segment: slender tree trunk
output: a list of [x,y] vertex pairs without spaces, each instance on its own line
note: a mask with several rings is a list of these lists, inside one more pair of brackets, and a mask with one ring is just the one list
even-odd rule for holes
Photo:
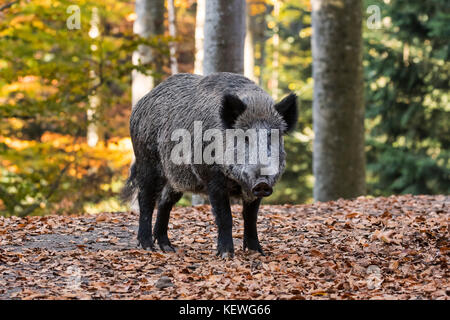
[[204,47],[204,28],[205,20],[206,0],[197,0],[196,18],[195,35],[195,57],[194,74],[203,74]]
[[255,51],[254,46],[255,30],[255,23],[254,19],[251,14],[251,7],[248,3],[247,9],[246,30],[244,53],[244,75],[248,78],[257,83],[258,79],[255,76],[254,67],[255,69]]
[[[139,35],[140,37],[147,38],[164,34],[164,13],[165,9],[164,4],[164,0],[136,0],[135,6],[135,10],[137,17],[134,23],[133,28],[134,33]],[[136,104],[140,98],[150,91],[158,82],[158,81],[151,76],[142,73],[136,70],[132,70],[132,109]],[[162,62],[159,55],[155,54],[149,46],[143,45],[139,45],[137,50],[133,53],[132,60],[133,64],[136,65],[149,63],[153,61],[156,67],[155,72],[161,74],[162,74]],[[131,210],[134,212],[139,212],[139,207],[137,199],[137,191],[133,197],[130,204]]]
[[[205,74],[206,75],[217,72],[231,72],[243,74],[244,70],[244,54],[246,10],[246,5],[245,0],[207,0],[206,3],[198,2],[197,7],[196,46],[196,68],[195,73]],[[201,31],[197,34],[197,28],[202,24],[202,10],[205,3],[204,35],[203,52],[204,53],[202,71],[198,70],[200,67],[198,63],[201,59],[200,46],[197,47],[197,39],[201,40]],[[192,205],[204,204],[205,200],[199,195],[193,194],[192,199]]]
[[[144,38],[148,38],[152,36],[164,35],[164,0],[136,0],[135,10],[137,15],[133,28],[135,33]],[[155,86],[158,81],[152,77],[133,70],[132,75],[132,107],[136,104],[138,100]],[[155,54],[149,46],[143,45],[139,45],[138,49],[133,54],[132,60],[134,65],[144,64],[155,61],[156,73],[162,74],[162,62],[159,55]]]
[[[195,56],[194,73],[202,75],[203,73],[204,49],[204,28],[205,22],[206,0],[197,0],[196,18],[195,35]],[[192,194],[191,201],[192,205],[200,205],[205,204],[205,200],[202,196],[197,194]]]
[[[259,42],[260,44],[260,57],[258,60],[258,65],[260,66],[259,77],[259,85],[260,85],[264,87],[264,80],[266,53],[266,43],[267,39],[264,31],[266,27],[266,22],[267,24],[266,17],[267,13],[269,10],[267,6],[266,5],[266,10],[258,20],[259,21],[257,25],[258,25],[259,30],[257,33],[257,38],[255,42]],[[265,87],[267,88],[267,84]]]
[[273,10],[275,20],[277,23],[274,29],[274,33],[272,41],[273,41],[273,55],[272,66],[273,68],[271,78],[271,82],[272,96],[274,100],[278,100],[279,82],[279,46],[280,42],[279,33],[278,21],[280,10],[280,0],[274,0],[274,12]]
[[[89,107],[87,110],[87,117],[88,123],[86,137],[88,146],[92,147],[96,146],[99,140],[99,129],[98,125],[95,120],[95,115],[100,104],[100,98],[98,94],[94,91],[89,97]],[[92,40],[91,50],[93,55],[99,50],[97,40],[96,40],[100,35],[100,18],[98,12],[98,8],[94,7],[92,10],[92,14],[90,22],[91,28],[90,26],[89,35]],[[100,80],[95,66],[93,66],[90,71],[91,83],[93,87],[97,86]]]
[[[168,0],[167,3],[168,11],[168,15],[169,35],[173,38],[177,37],[176,36],[176,25],[174,0]],[[176,57],[176,43],[172,41],[169,43],[170,53],[170,61],[171,73],[174,74],[178,73],[178,65]]]
[[246,4],[245,0],[208,0],[206,3],[206,14],[204,32],[205,31],[203,73],[206,75],[216,72],[231,72],[243,74],[244,68],[244,51],[245,33],[246,27],[245,23],[246,19]]
[[362,0],[312,0],[312,22],[313,30],[312,43],[314,90],[313,113],[313,124],[315,136],[313,154],[313,169],[315,178],[314,197],[316,201],[326,201],[341,198],[353,198],[365,193],[364,117],[363,79],[362,58]]

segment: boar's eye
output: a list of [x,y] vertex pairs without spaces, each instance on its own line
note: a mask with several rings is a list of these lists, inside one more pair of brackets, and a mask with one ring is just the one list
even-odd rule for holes
[[283,133],[288,133],[294,130],[297,122],[298,117],[297,102],[297,96],[293,93],[291,93],[281,101],[274,106],[277,111],[283,118],[287,125],[287,130]]
[[221,118],[225,127],[228,129],[233,128],[234,125],[238,117],[245,111],[247,107],[237,96],[230,94],[225,94],[222,101],[222,106],[220,112]]

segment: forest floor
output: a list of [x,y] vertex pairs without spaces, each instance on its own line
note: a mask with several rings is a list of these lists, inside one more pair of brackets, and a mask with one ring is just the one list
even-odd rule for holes
[[151,252],[137,248],[136,232],[139,218],[133,213],[104,213],[97,215],[26,217],[0,217],[0,299],[450,299],[450,275],[448,267],[450,252],[449,234],[450,196],[392,196],[387,198],[361,198],[351,201],[338,201],[308,205],[262,206],[258,223],[261,243],[267,256],[245,252],[242,248],[243,222],[240,216],[240,206],[233,206],[234,225],[235,257],[226,261],[215,256],[216,229],[209,206],[178,207],[173,210],[168,234],[177,249],[176,253]]

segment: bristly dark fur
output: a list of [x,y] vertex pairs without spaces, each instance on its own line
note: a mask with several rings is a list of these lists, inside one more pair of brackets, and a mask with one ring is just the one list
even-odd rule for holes
[[[205,77],[191,74],[178,74],[170,77],[139,100],[132,112],[130,123],[130,132],[136,159],[130,170],[130,175],[122,192],[122,198],[128,200],[137,194],[140,214],[138,236],[139,243],[145,248],[153,248],[155,239],[164,251],[174,251],[167,236],[167,227],[171,208],[181,197],[184,192],[192,192],[205,194],[209,197],[219,230],[218,243],[218,253],[222,256],[233,255],[234,250],[231,231],[232,223],[229,197],[237,196],[243,199],[244,235],[244,247],[261,252],[256,229],[256,219],[260,201],[252,192],[252,187],[261,179],[260,172],[261,164],[252,165],[186,164],[177,165],[170,160],[172,148],[179,142],[170,140],[175,129],[186,129],[193,135],[194,121],[202,121],[203,130],[218,129],[224,132],[227,128],[252,129],[277,129],[284,133],[292,131],[297,120],[297,109],[295,95],[291,95],[276,105],[270,95],[250,80],[240,75],[229,73],[217,73]],[[268,186],[273,186],[282,174],[285,166],[285,155],[282,136],[280,136],[279,167],[276,174],[263,177]],[[152,213],[156,204],[159,208],[152,236]],[[203,141],[203,148],[208,144]]]
[[275,105],[275,109],[282,115],[283,119],[287,124],[286,133],[290,133],[294,130],[297,123],[298,118],[297,97],[294,93],[291,93],[281,101]]
[[222,101],[222,106],[220,110],[220,115],[225,128],[229,129],[233,128],[234,125],[238,117],[246,110],[247,106],[237,97],[231,94],[225,94]]

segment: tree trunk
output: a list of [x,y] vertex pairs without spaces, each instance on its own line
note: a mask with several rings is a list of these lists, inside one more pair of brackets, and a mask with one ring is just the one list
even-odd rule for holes
[[[163,35],[164,33],[164,0],[136,0],[135,10],[137,17],[134,23],[133,29],[135,33],[144,38],[148,38],[152,36]],[[138,100],[155,86],[158,81],[151,76],[144,75],[136,70],[133,70],[132,75],[132,107],[136,104]],[[137,50],[133,53],[132,61],[134,65],[144,64],[155,61],[156,73],[162,74],[162,62],[159,55],[155,54],[149,46],[143,45],[139,45]]]
[[204,33],[204,50],[203,73],[206,75],[216,72],[230,72],[243,74],[244,68],[244,53],[246,10],[246,4],[245,0],[208,0],[206,3],[206,9]]
[[[168,0],[167,3],[168,11],[168,15],[169,35],[173,38],[177,37],[176,36],[176,28],[175,11],[174,0]],[[176,57],[176,44],[173,40],[169,43],[170,55],[170,60],[171,74],[175,74],[178,73],[178,65]]]
[[195,35],[195,58],[194,73],[196,74],[203,75],[204,46],[204,28],[205,20],[206,0],[197,0],[196,18]]
[[272,66],[273,68],[271,78],[271,82],[270,80],[271,86],[272,96],[274,100],[278,100],[279,82],[279,46],[280,42],[278,21],[280,10],[280,5],[281,5],[279,0],[274,0],[274,10],[273,12],[276,23],[277,22],[274,28],[274,33],[272,41],[273,41],[273,55]]
[[[94,91],[89,97],[89,106],[86,113],[88,122],[86,137],[88,146],[92,147],[96,146],[99,140],[99,127],[95,120],[95,113],[99,111],[97,110],[100,105],[100,98],[98,94]],[[97,39],[100,35],[100,19],[97,7],[93,7],[92,12],[90,23],[91,26],[89,31],[89,35],[92,40],[91,49],[93,56],[98,49],[99,51],[99,44]],[[91,84],[94,87],[98,85],[100,81],[99,77],[97,73],[97,67],[94,62],[90,71]],[[94,61],[97,59],[92,59]]]
[[244,75],[248,78],[257,83],[258,79],[255,76],[254,67],[255,69],[255,51],[254,47],[255,29],[255,23],[254,19],[251,14],[251,8],[249,4],[247,8],[246,32],[245,40],[244,55]]
[[314,197],[316,201],[327,201],[341,198],[353,198],[365,193],[364,117],[363,79],[362,58],[362,0],[312,0],[312,24],[313,28],[312,45],[314,89],[313,114],[313,125],[315,136],[313,154],[313,169],[315,178]]
[[[207,0],[205,10],[203,54],[204,52],[202,73],[195,69],[195,73],[200,73],[206,75],[217,72],[231,72],[243,74],[244,69],[244,54],[246,10],[246,5],[245,0]],[[202,60],[198,51],[201,50],[197,45],[197,39],[201,39],[201,32],[197,33],[198,28],[202,22],[202,9],[203,1],[199,1],[197,5],[196,48],[197,52],[196,57],[196,68],[199,68],[198,62]],[[196,205],[205,203],[204,199],[199,195],[194,194],[192,197],[192,204]]]
[[[135,6],[135,10],[137,17],[134,23],[133,28],[134,33],[139,35],[140,37],[147,38],[164,34],[164,13],[165,9],[164,4],[164,0],[136,0]],[[132,70],[132,109],[136,104],[140,98],[150,91],[157,83],[158,81],[151,76],[142,73],[136,70]],[[149,46],[143,45],[139,45],[137,50],[133,53],[132,60],[133,64],[136,65],[149,63],[153,61],[156,67],[155,72],[162,74],[162,62],[159,55],[155,54]],[[136,191],[130,203],[131,211],[138,213],[139,211],[139,207],[137,199],[137,193]]]
[[256,36],[255,43],[259,43],[259,59],[257,60],[257,64],[260,68],[259,73],[259,85],[267,88],[267,85],[264,85],[264,75],[266,63],[266,47],[267,37],[265,33],[267,22],[266,17],[270,11],[269,7],[266,3],[266,7],[264,12],[258,16],[257,22],[255,27],[259,31],[255,33]]
[[[196,74],[203,75],[204,48],[204,32],[205,18],[206,4],[206,0],[197,0],[196,16],[195,37],[195,54],[194,73]],[[205,200],[202,196],[197,194],[193,194],[191,198],[191,204],[195,206],[205,204]]]

